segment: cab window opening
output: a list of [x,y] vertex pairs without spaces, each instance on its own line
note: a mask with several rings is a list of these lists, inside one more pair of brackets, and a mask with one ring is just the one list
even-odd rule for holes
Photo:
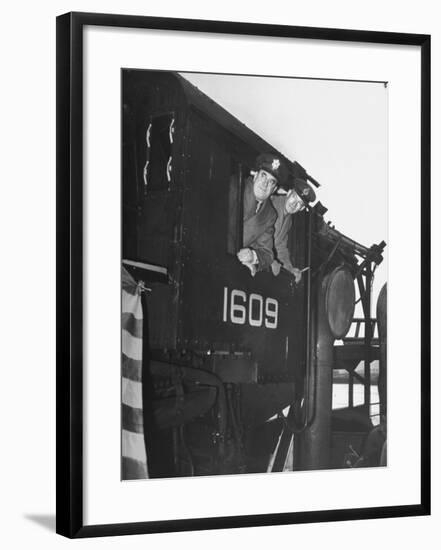
[[232,169],[232,173],[229,184],[228,201],[227,252],[232,255],[236,255],[243,245],[243,209],[244,175],[246,171],[242,165],[236,164]]

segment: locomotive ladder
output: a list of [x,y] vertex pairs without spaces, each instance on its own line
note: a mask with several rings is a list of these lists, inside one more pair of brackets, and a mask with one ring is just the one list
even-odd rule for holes
[[[365,336],[360,336],[361,327],[369,322],[363,318],[353,318],[354,336],[350,336],[343,339],[343,345],[338,345],[334,346],[334,372],[334,383],[348,382],[348,408],[354,407],[354,382],[360,382],[364,387],[364,405],[369,408],[371,401],[370,389],[371,385],[377,383],[378,375],[378,368],[373,372],[371,367],[371,363],[379,360],[379,342],[378,337],[374,337],[376,326],[376,319],[369,319],[371,330],[364,333],[369,332],[372,336],[369,342]],[[362,375],[355,371],[361,362],[364,362],[364,374]]]

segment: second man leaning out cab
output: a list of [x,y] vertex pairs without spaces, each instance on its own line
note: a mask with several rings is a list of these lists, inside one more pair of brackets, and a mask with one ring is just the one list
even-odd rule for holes
[[297,284],[301,280],[301,271],[297,268],[293,266],[288,246],[288,240],[289,234],[292,224],[292,216],[304,210],[307,205],[315,200],[315,194],[312,188],[303,180],[299,178],[294,178],[293,187],[284,195],[274,195],[271,199],[273,206],[277,213],[274,230],[274,241],[275,257],[271,265],[271,268],[274,275],[279,275],[281,266],[293,275]]
[[287,179],[288,173],[283,161],[278,156],[271,153],[263,153],[256,158],[256,172],[247,178],[245,182],[243,208],[243,246],[237,254],[239,261],[250,269],[252,275],[271,266],[274,259],[274,225],[277,218],[277,214],[269,198],[279,185],[284,185]]

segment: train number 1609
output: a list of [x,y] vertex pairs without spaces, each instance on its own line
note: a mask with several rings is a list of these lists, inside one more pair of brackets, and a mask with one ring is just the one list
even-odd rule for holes
[[264,326],[270,329],[276,329],[278,324],[278,300],[269,297],[265,298],[258,294],[252,293],[248,295],[243,291],[224,287],[223,304],[223,321],[241,325],[248,324],[253,327],[260,327]]

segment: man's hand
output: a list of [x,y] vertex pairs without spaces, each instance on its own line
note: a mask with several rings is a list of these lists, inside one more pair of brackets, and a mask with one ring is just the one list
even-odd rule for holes
[[256,273],[257,269],[255,261],[256,259],[252,249],[248,248],[242,248],[237,254],[239,261],[249,269],[253,278]]
[[242,248],[237,254],[237,256],[240,262],[244,264],[249,264],[253,263],[254,259],[253,251],[249,248]]
[[257,271],[256,265],[251,263],[244,263],[243,265],[247,267],[250,271],[252,276],[254,277]]
[[274,276],[278,276],[281,270],[281,264],[276,260],[274,260],[271,265],[271,268]]
[[292,273],[295,279],[295,283],[298,284],[300,281],[302,277],[302,272],[300,269],[293,267]]

